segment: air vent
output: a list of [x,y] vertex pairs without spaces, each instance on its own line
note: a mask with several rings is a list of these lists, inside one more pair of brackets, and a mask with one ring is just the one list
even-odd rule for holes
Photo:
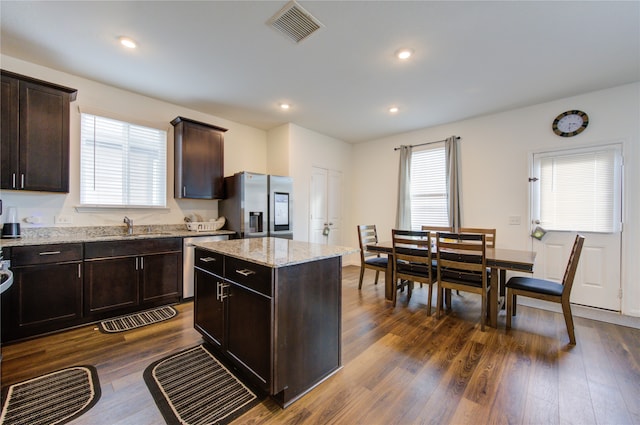
[[268,24],[295,42],[298,43],[305,39],[313,33],[322,27],[322,24],[318,21],[299,5],[295,1],[291,1],[282,9],[268,21]]

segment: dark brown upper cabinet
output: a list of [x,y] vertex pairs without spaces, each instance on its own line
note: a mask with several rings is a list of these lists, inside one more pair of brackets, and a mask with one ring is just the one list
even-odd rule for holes
[[175,177],[174,198],[207,199],[224,199],[224,190],[223,180],[224,174],[224,133],[227,129],[177,116],[171,123],[174,127]]
[[1,166],[0,185],[1,189],[55,192],[69,192],[69,133],[70,103],[76,99],[77,90],[1,70],[1,119],[0,148]]

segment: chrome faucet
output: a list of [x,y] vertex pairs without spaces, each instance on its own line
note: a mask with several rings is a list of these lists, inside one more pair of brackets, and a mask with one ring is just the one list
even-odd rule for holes
[[133,220],[125,216],[124,219],[124,223],[127,224],[127,233],[130,235],[134,234],[133,233]]

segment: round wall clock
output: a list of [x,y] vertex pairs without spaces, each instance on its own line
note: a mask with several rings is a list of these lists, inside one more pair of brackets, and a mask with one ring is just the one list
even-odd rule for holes
[[552,127],[555,134],[562,137],[572,137],[584,131],[588,125],[589,121],[588,115],[584,112],[577,110],[570,110],[558,115],[553,122]]

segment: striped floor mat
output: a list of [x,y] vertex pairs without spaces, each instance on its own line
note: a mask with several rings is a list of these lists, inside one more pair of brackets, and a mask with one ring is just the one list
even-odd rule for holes
[[238,379],[203,346],[199,345],[154,363],[145,370],[144,379],[158,407],[168,424],[184,424],[199,425],[212,424],[221,425],[229,422],[259,402],[259,397]]
[[164,306],[159,308],[142,312],[107,320],[100,322],[100,331],[107,333],[113,333],[126,331],[162,321],[170,319],[177,315],[177,311],[172,307],[168,306]]
[[63,424],[81,415],[95,405],[101,395],[97,372],[93,366],[75,366],[12,385],[7,390],[0,418],[0,425],[40,425]]

